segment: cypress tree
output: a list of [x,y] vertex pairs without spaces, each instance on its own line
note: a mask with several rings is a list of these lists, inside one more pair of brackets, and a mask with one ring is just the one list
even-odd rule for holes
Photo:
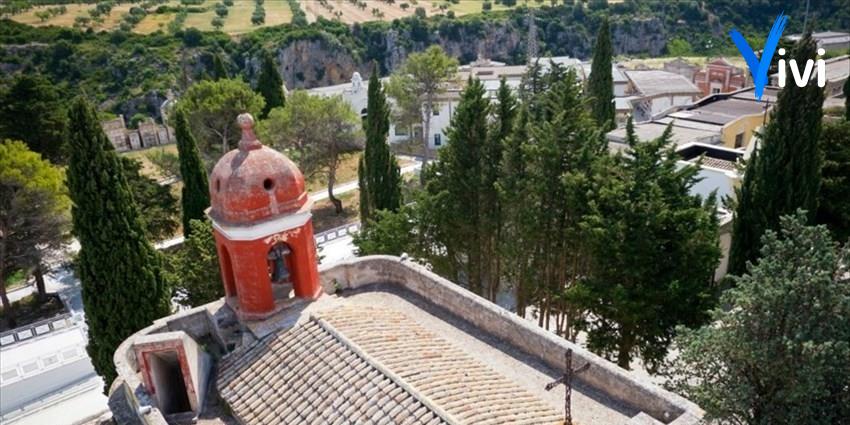
[[517,110],[512,134],[504,142],[502,158],[502,172],[497,183],[502,209],[503,225],[504,229],[500,239],[500,253],[504,259],[502,268],[506,277],[513,283],[516,302],[516,313],[523,318],[530,300],[531,282],[525,278],[528,274],[526,268],[529,261],[521,261],[517,259],[527,258],[525,236],[521,223],[527,216],[523,196],[523,188],[526,181],[526,165],[527,159],[522,146],[529,141],[529,110],[527,102],[523,102]]
[[844,119],[850,122],[850,77],[844,81]]
[[212,80],[217,81],[221,79],[226,79],[230,77],[219,54],[215,54],[213,57],[213,66],[212,70],[211,75]]
[[488,137],[488,120],[491,106],[482,83],[478,80],[470,78],[452,117],[447,136],[449,143],[439,153],[439,162],[433,166],[434,172],[428,176],[426,190],[432,197],[431,212],[425,216],[436,226],[440,227],[438,239],[445,245],[447,257],[455,263],[450,265],[456,279],[464,277],[471,291],[482,295],[482,253],[480,238],[482,207],[480,203],[483,154],[484,144]]
[[263,96],[265,100],[265,105],[260,115],[261,120],[267,117],[270,110],[276,107],[283,107],[285,104],[285,95],[283,89],[283,82],[280,74],[277,69],[274,59],[270,52],[264,51],[262,57],[262,62],[259,76],[257,82],[256,92]]
[[838,121],[824,124],[820,144],[824,158],[822,173],[822,183],[819,200],[817,219],[817,223],[827,225],[836,240],[841,243],[850,243],[850,121]]
[[387,141],[389,126],[389,115],[390,111],[383,88],[379,79],[377,63],[373,62],[368,88],[367,116],[363,123],[366,140],[365,151],[359,162],[358,179],[360,185],[361,201],[360,207],[361,223],[366,224],[376,210],[397,211],[401,203],[401,187],[400,171],[394,155],[390,151]]
[[70,160],[67,172],[67,182],[72,202],[73,231],[81,246],[77,263],[77,273],[80,278],[89,336],[88,352],[97,372],[109,384],[116,376],[113,363],[113,354],[119,344],[133,333],[169,313],[169,291],[163,278],[161,256],[146,239],[138,210],[123,174],[119,158],[102,130],[95,111],[84,99],[78,98],[69,110]]
[[507,140],[512,134],[517,102],[506,80],[502,77],[497,95],[497,104],[493,107],[494,119],[492,128],[482,148],[480,202],[481,214],[481,228],[479,232],[482,254],[482,282],[487,298],[494,302],[499,289],[502,275],[499,248],[503,224],[502,209],[497,184],[499,178],[501,174],[502,157]]
[[[739,275],[745,273],[747,262],[757,260],[760,249],[760,241],[766,230],[779,230],[780,216],[793,214],[799,209],[805,210],[810,223],[818,209],[818,199],[821,181],[822,154],[819,148],[822,120],[823,90],[815,84],[809,84],[801,88],[791,83],[781,91],[770,121],[761,135],[758,149],[749,160],[743,182],[737,193],[737,207],[735,214],[729,268],[729,273]],[[799,64],[815,57],[816,45],[810,37],[806,37],[797,45],[794,56]]]
[[207,177],[197,144],[189,126],[185,111],[181,108],[177,108],[175,119],[175,132],[180,163],[180,169],[183,183],[182,194],[182,220],[184,237],[189,238],[191,231],[190,220],[205,220],[205,209],[210,205],[209,187]]
[[369,221],[373,216],[373,211],[371,203],[370,193],[367,180],[366,171],[365,154],[360,156],[358,163],[358,177],[359,199],[359,214],[361,226],[365,228],[369,225]]
[[[552,83],[536,102],[541,108],[538,113],[539,119],[529,114],[527,128],[516,127],[520,149],[522,177],[507,196],[515,196],[508,208],[518,209],[512,213],[514,228],[508,238],[518,235],[515,245],[506,247],[506,264],[518,283],[518,311],[531,304],[535,304],[539,326],[549,328],[552,321],[559,334],[567,338],[574,338],[578,312],[571,307],[565,295],[587,272],[587,240],[579,234],[579,222],[589,205],[588,195],[594,192],[588,181],[594,162],[606,152],[605,141],[588,112],[574,71],[570,70]],[[510,149],[505,154],[511,163],[516,163],[517,154]],[[520,124],[526,119],[522,110],[517,119]]]
[[588,93],[591,98],[591,115],[596,121],[599,127],[605,131],[615,128],[615,108],[613,102],[614,97],[613,88],[612,65],[613,48],[611,42],[609,24],[606,17],[600,25],[597,36],[592,59],[591,72],[588,83]]

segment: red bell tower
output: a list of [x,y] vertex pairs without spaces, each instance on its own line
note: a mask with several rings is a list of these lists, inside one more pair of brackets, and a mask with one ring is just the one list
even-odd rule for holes
[[253,130],[254,120],[250,114],[240,114],[237,120],[243,132],[238,149],[230,151],[218,161],[210,177],[211,208],[208,213],[213,224],[227,302],[242,320],[263,320],[291,303],[291,293],[300,298],[315,299],[322,293],[318,278],[317,257],[310,210],[311,203],[305,190],[304,178],[297,166],[283,154],[263,145],[256,137]]

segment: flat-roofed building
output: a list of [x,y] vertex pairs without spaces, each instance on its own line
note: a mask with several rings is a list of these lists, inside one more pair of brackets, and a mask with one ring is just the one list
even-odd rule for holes
[[705,68],[697,71],[693,74],[692,81],[701,89],[703,97],[714,94],[733,92],[746,87],[749,81],[748,74],[742,69],[733,65],[724,58],[717,58],[707,63]]
[[[671,142],[678,146],[681,146],[694,143],[701,143],[709,145],[715,145],[719,144],[720,140],[718,132],[720,127],[708,128],[696,128],[684,126],[674,125],[671,128]],[[670,123],[661,121],[651,121],[647,122],[634,124],[634,130],[637,137],[640,141],[648,141],[660,138]],[[625,128],[619,128],[607,133],[607,138],[609,142],[609,148],[613,151],[625,150],[628,146],[626,141],[627,137]]]
[[694,80],[694,74],[700,70],[698,66],[680,57],[663,64],[663,70],[669,72],[681,75],[692,81]]
[[[775,103],[779,88],[773,87],[766,87],[761,100],[755,100],[753,87],[726,94],[715,94],[688,105],[675,108],[664,115],[649,121],[635,123],[635,132],[641,140],[649,140],[659,137],[668,125],[672,125],[671,141],[678,145],[697,143],[723,146],[727,148],[745,150],[749,148],[758,129],[770,120],[770,107]],[[608,133],[607,138],[612,149],[622,149],[625,145],[626,129],[618,129]]]
[[633,70],[624,72],[630,83],[629,95],[635,96],[635,100],[631,101],[634,110],[633,115],[636,122],[647,121],[658,115],[675,107],[690,104],[701,95],[701,91],[690,81],[681,75],[659,70]]
[[[826,31],[812,33],[812,37],[816,42],[819,48],[823,48],[828,51],[838,52],[847,51],[850,47],[850,33],[844,32]],[[795,34],[786,37],[789,41],[797,43],[802,38],[802,34]]]
[[825,94],[828,97],[839,97],[843,96],[843,86],[850,76],[850,55],[844,55],[839,57],[828,59],[825,62],[826,71],[825,72],[826,81]]
[[702,123],[719,126],[721,145],[735,149],[746,148],[755,134],[756,130],[769,121],[769,103],[758,101],[752,98],[748,99],[744,96],[738,97],[730,97],[718,96],[704,99],[692,107],[671,113],[665,118],[668,119]]

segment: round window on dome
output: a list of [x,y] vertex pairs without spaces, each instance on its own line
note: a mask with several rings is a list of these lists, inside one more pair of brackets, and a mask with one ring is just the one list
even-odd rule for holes
[[269,191],[273,189],[274,187],[274,182],[272,179],[268,178],[263,181],[263,186],[265,190]]

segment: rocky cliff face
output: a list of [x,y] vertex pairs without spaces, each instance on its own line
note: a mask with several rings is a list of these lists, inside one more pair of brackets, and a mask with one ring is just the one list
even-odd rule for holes
[[297,40],[279,48],[276,52],[279,69],[288,88],[306,88],[337,84],[350,80],[353,72],[358,71],[362,72],[368,67],[356,59],[352,54],[341,47],[319,38],[318,40]]
[[[288,88],[310,88],[343,83],[349,81],[354,71],[360,72],[366,79],[370,67],[368,61],[329,40],[318,38],[292,41],[277,48],[276,53],[281,72]],[[523,63],[526,57],[527,41],[526,28],[512,19],[499,22],[488,22],[478,26],[468,25],[445,28],[441,31],[437,30],[428,35],[429,41],[440,45],[450,55],[458,59],[460,63],[468,63],[480,56],[510,63]],[[612,39],[616,54],[640,54],[659,55],[663,53],[669,34],[662,21],[655,18],[648,18],[612,25]],[[592,54],[593,37],[588,35],[588,31],[565,21],[543,24],[538,29],[540,54],[566,55],[586,59]],[[411,33],[393,28],[383,33],[381,39],[375,43],[382,55],[385,69],[391,71],[398,68],[410,53],[424,49],[428,43],[411,41]],[[251,59],[245,64],[252,81],[255,77],[258,66],[256,59]]]
[[638,54],[643,53],[652,56],[658,56],[663,53],[666,43],[670,36],[664,24],[658,18],[652,18],[648,19],[640,19],[618,24],[612,26],[612,44],[614,48],[615,54]]

